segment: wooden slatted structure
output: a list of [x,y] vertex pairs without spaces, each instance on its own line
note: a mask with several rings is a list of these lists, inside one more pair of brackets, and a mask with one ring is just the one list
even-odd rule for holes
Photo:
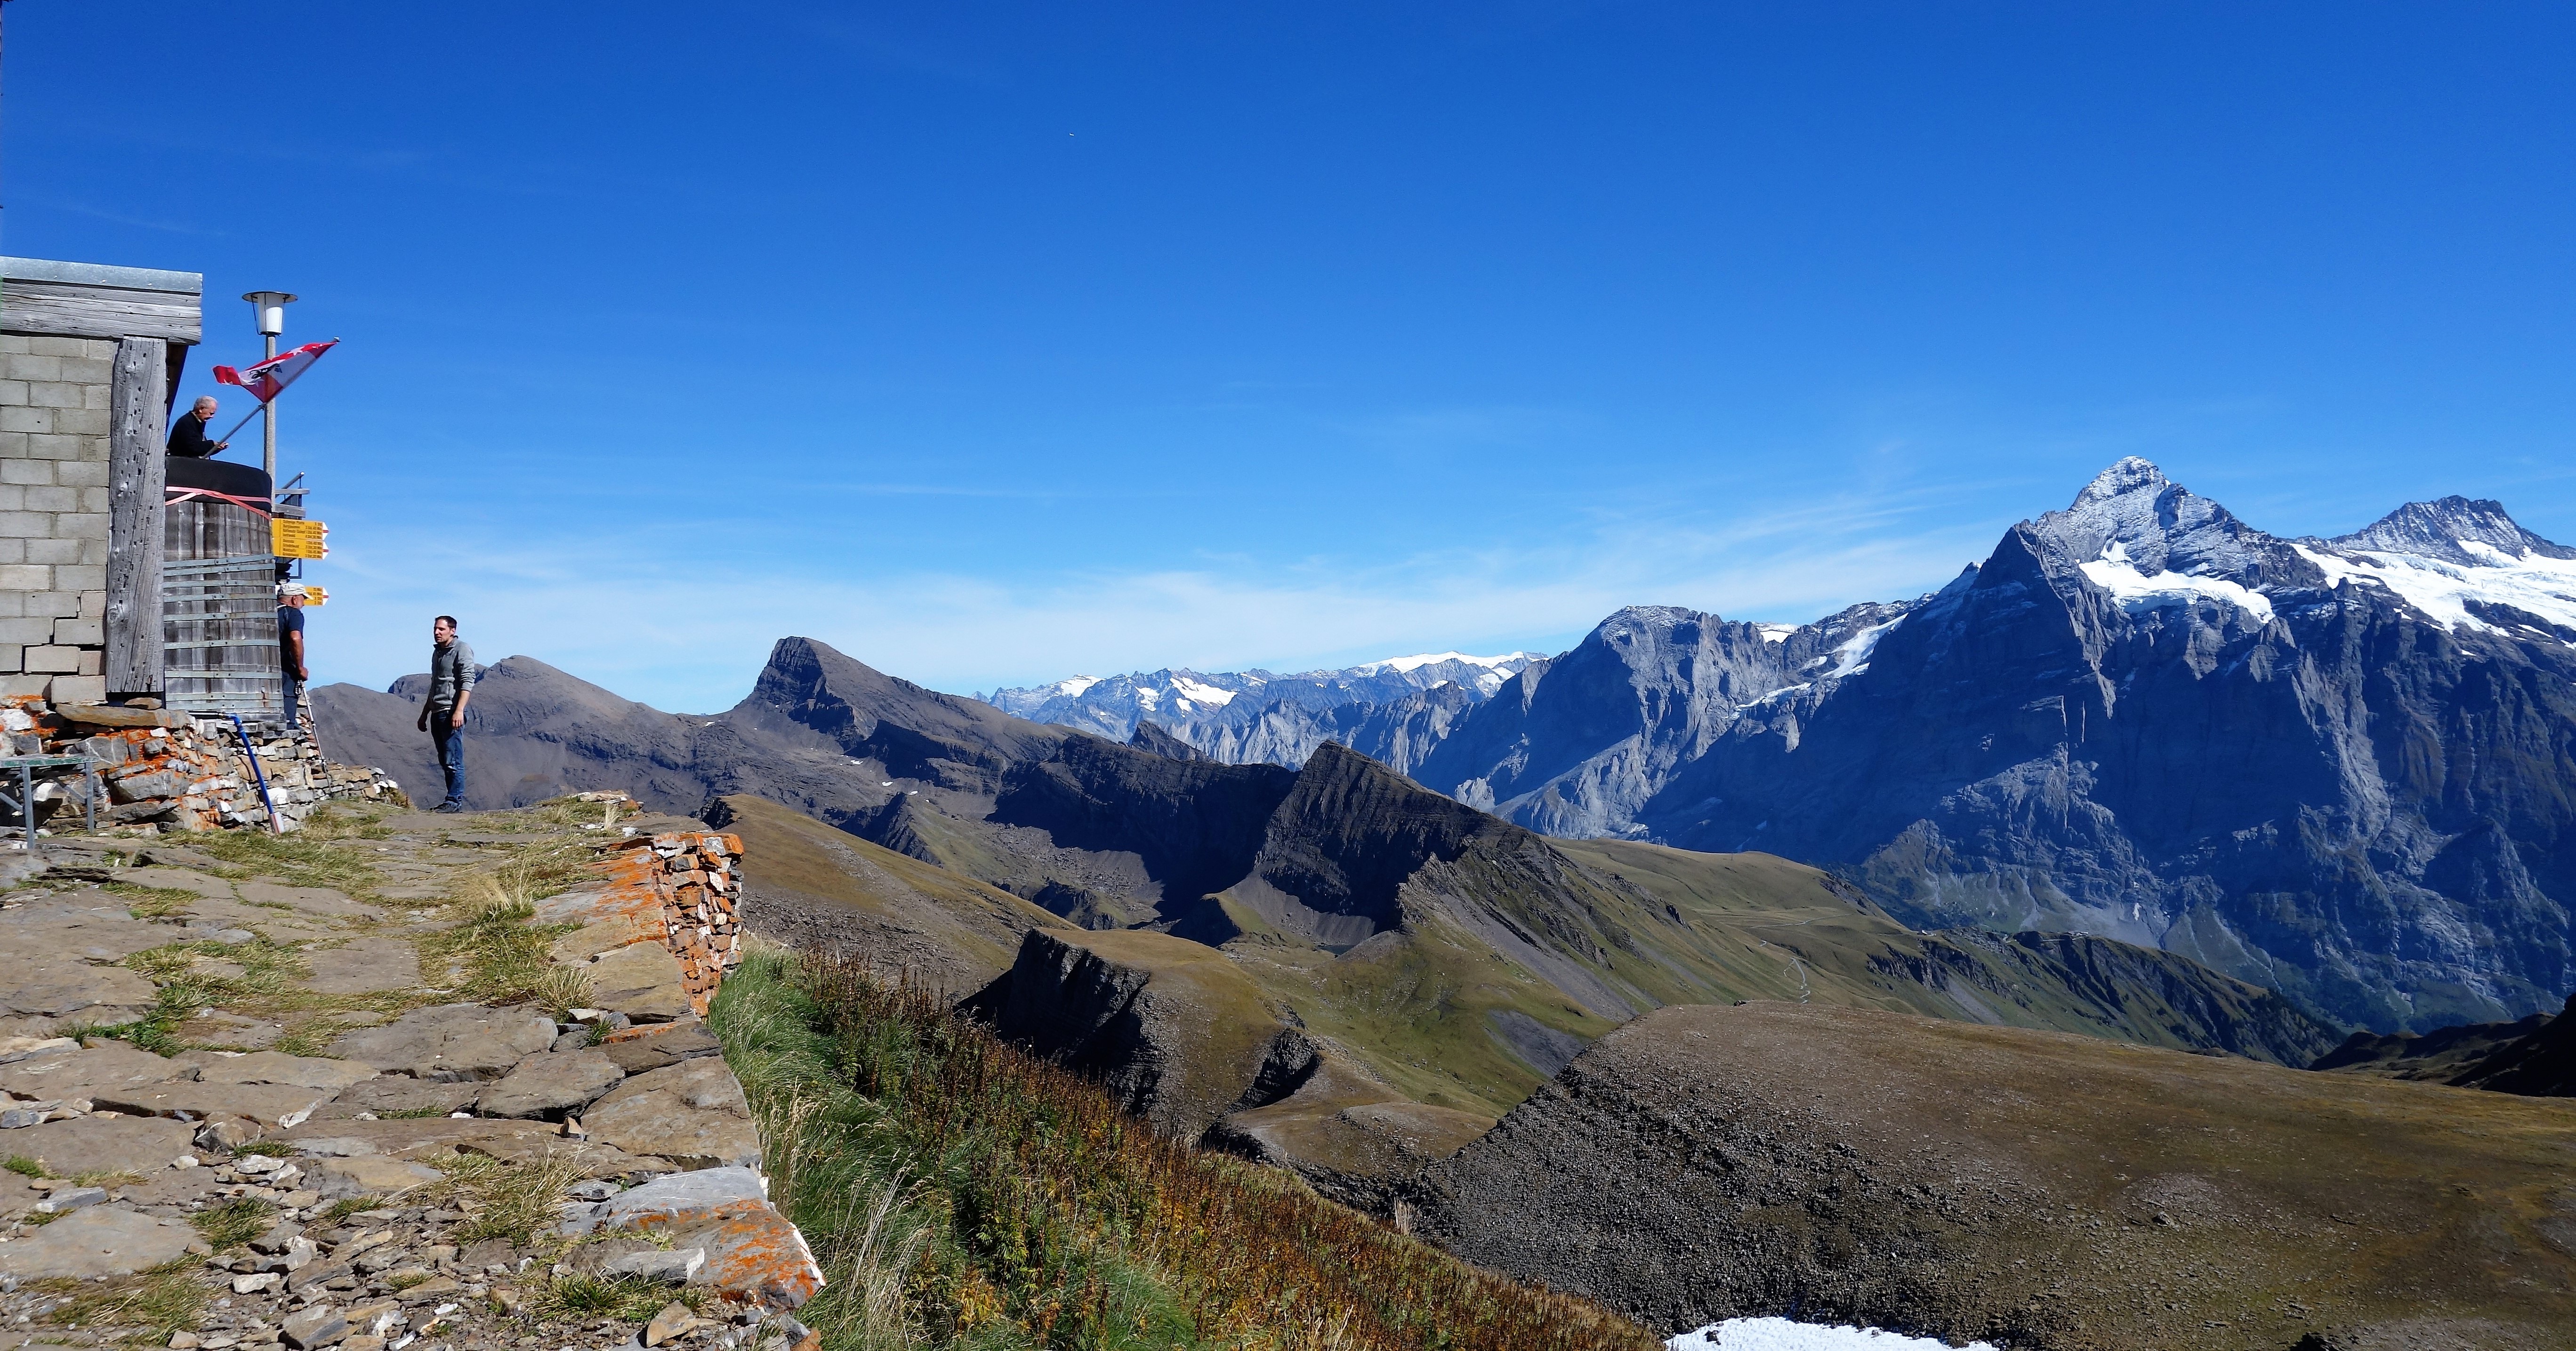
[[269,501],[269,477],[252,467],[221,462],[172,459],[166,462],[169,501],[165,504],[161,574],[164,698],[170,708],[200,714],[239,714],[247,721],[283,724],[283,689],[276,617],[276,561],[272,554],[268,514],[244,503]]

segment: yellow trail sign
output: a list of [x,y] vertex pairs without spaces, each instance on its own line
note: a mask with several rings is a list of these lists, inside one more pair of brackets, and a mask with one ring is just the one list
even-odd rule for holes
[[275,557],[318,560],[327,557],[327,525],[321,521],[281,518],[271,519],[272,548]]

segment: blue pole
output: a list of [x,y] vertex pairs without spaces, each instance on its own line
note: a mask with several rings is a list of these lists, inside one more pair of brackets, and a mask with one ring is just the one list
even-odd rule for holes
[[227,714],[243,745],[246,759],[250,765],[271,825],[272,833],[282,835],[282,825],[259,763],[259,757],[238,714]]

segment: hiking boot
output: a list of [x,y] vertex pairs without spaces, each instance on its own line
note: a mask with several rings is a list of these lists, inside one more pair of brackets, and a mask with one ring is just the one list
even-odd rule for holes
[[435,814],[461,814],[465,809],[459,801],[445,801],[431,809]]

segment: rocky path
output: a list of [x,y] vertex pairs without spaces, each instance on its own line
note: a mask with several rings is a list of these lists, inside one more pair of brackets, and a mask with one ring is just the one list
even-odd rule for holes
[[1,858],[0,1018],[0,1344],[449,1351],[453,1348],[675,1346],[810,1351],[818,1339],[791,1315],[822,1283],[800,1235],[767,1203],[753,1112],[703,1019],[722,973],[737,959],[738,840],[678,818],[635,818],[633,804],[588,797],[520,811],[446,817],[340,805],[285,839],[240,832],[155,840],[59,838]]

